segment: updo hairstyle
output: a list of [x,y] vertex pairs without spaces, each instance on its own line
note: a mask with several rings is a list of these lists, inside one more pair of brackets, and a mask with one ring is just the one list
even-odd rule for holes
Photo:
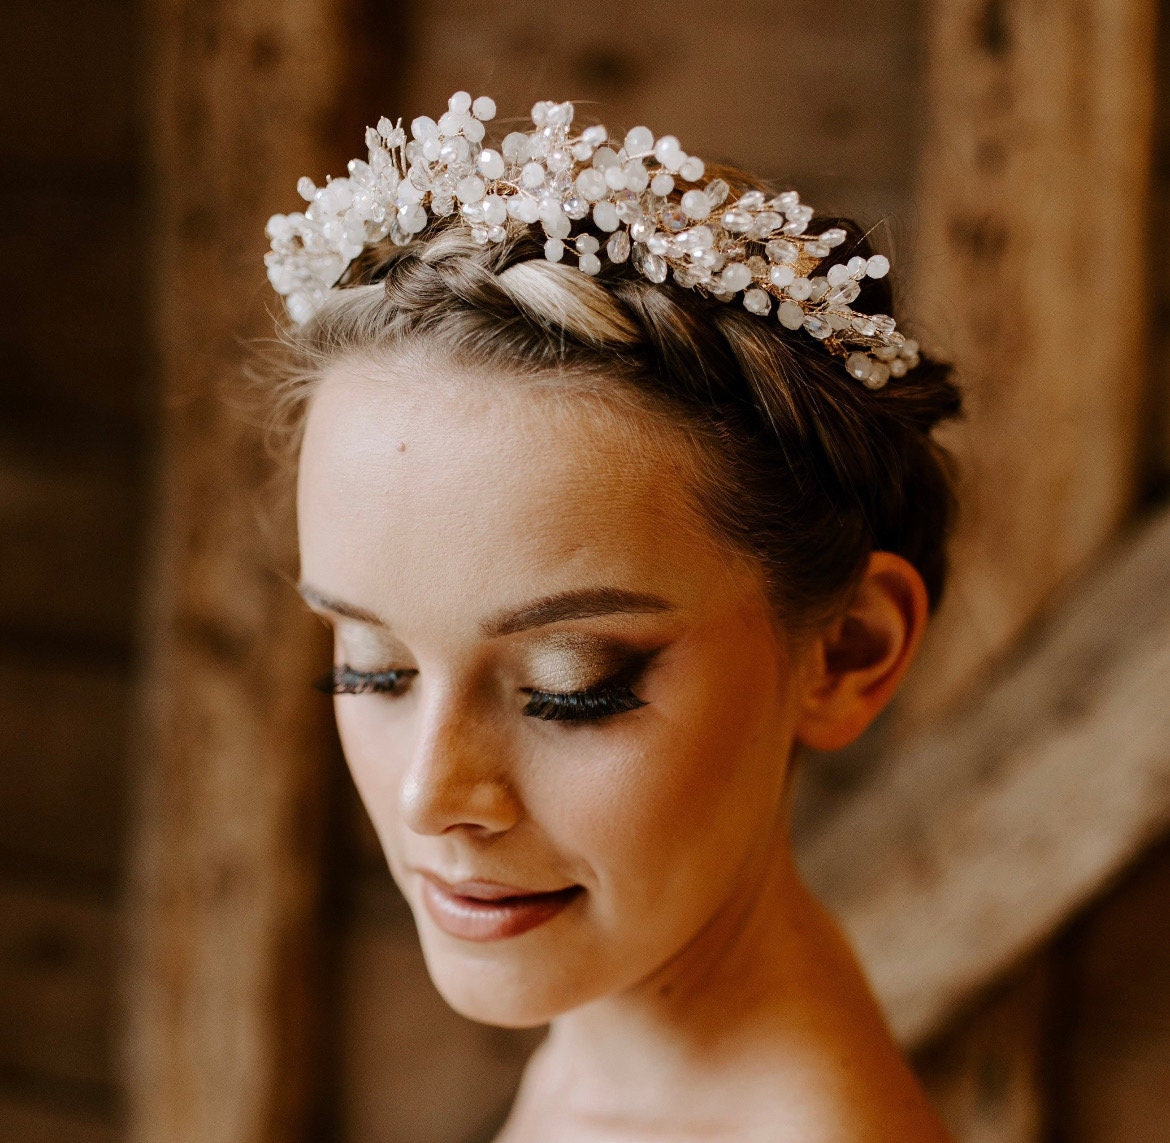
[[[922,575],[933,613],[942,598],[947,574],[947,545],[956,509],[953,459],[930,435],[940,421],[961,416],[961,396],[947,365],[923,355],[918,365],[878,390],[867,389],[847,372],[843,361],[806,332],[670,282],[653,284],[629,265],[606,262],[594,277],[568,263],[547,261],[537,229],[509,219],[506,240],[480,246],[457,216],[435,220],[405,248],[387,242],[366,248],[307,325],[284,331],[295,360],[276,388],[280,419],[296,439],[304,407],[325,367],[341,358],[402,349],[434,350],[456,364],[581,383],[628,398],[675,425],[697,448],[701,477],[691,491],[704,518],[737,552],[757,558],[779,624],[793,636],[816,628],[839,614],[860,579],[871,551],[888,550],[906,558]],[[848,237],[817,270],[874,252],[855,221],[817,216],[819,226],[844,228]],[[854,311],[895,315],[889,276],[863,280]],[[723,166],[708,173],[744,190],[761,187],[757,179]]]

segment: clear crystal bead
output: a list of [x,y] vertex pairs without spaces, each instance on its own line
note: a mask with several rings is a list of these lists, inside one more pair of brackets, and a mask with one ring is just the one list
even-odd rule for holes
[[631,223],[630,228],[630,234],[633,241],[640,243],[644,243],[654,234],[656,227],[655,223],[652,219],[645,217],[640,217]]
[[730,193],[730,189],[727,183],[723,179],[717,178],[710,182],[705,186],[704,190],[714,207],[721,205],[726,199]]
[[628,232],[624,230],[620,230],[612,234],[606,245],[606,252],[610,261],[616,263],[623,263],[628,259],[630,252],[630,238]]
[[799,250],[795,243],[781,239],[773,239],[766,244],[765,253],[774,262],[787,265],[796,263],[799,257]]
[[737,233],[742,233],[750,228],[754,218],[748,211],[734,208],[722,214],[722,225],[726,230]]
[[667,274],[667,265],[664,259],[659,255],[651,253],[647,255],[644,263],[643,272],[647,278],[656,283],[661,283],[665,281]]
[[660,216],[662,225],[672,232],[679,232],[686,228],[688,220],[685,210],[679,205],[670,203],[663,208]]
[[589,212],[589,204],[585,199],[577,195],[572,195],[564,200],[562,206],[563,211],[570,219],[579,220],[585,217]]

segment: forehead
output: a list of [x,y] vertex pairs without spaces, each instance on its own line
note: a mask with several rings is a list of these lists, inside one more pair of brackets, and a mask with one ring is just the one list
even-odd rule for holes
[[551,378],[535,382],[486,369],[473,370],[430,358],[398,358],[385,362],[339,362],[322,377],[308,410],[299,468],[298,518],[304,579],[349,601],[398,613],[404,607],[423,607],[429,595],[470,602],[479,612],[560,589],[605,584],[657,591],[685,605],[713,580],[732,575],[733,558],[694,514],[676,461],[678,444],[668,426],[630,409],[617,410]]

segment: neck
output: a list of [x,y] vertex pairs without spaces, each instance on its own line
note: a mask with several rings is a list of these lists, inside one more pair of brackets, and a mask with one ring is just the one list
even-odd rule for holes
[[717,1130],[738,1129],[757,1116],[775,1140],[835,1138],[843,1128],[859,1139],[894,1128],[913,1140],[943,1140],[889,1032],[849,947],[830,918],[801,881],[786,845],[774,844],[723,909],[668,961],[625,992],[609,995],[557,1017],[529,1066],[513,1115],[547,1123],[569,1118],[580,1127],[580,1138],[605,1138],[606,1129],[700,1138]]

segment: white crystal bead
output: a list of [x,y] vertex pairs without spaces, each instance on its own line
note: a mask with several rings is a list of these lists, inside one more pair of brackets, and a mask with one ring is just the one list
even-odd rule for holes
[[503,224],[507,218],[506,200],[502,195],[492,194],[485,197],[483,201],[484,220],[491,225]]
[[736,205],[741,209],[754,211],[759,209],[764,205],[765,197],[763,193],[759,191],[754,190],[744,193]]
[[841,264],[836,264],[828,268],[826,275],[828,281],[831,286],[838,286],[846,281],[851,279],[851,275],[847,267]]
[[867,259],[857,256],[853,256],[847,264],[849,272],[852,277],[857,278],[864,276],[868,264]]
[[918,355],[920,348],[918,340],[907,338],[900,347],[900,355],[904,358],[908,359]]
[[601,200],[595,206],[593,212],[593,220],[599,229],[608,233],[616,230],[619,224],[616,208],[613,203],[607,200]]
[[750,212],[739,208],[733,208],[722,215],[722,225],[726,230],[736,233],[742,233],[750,228],[754,220]]
[[579,194],[589,201],[593,202],[602,198],[606,192],[606,187],[604,174],[596,168],[588,168],[580,172],[576,180],[576,187]]
[[544,255],[547,260],[551,262],[558,262],[562,260],[565,249],[564,242],[556,238],[549,238],[544,245]]
[[803,310],[795,301],[785,300],[778,307],[777,316],[782,325],[789,329],[794,330],[800,329],[803,325],[805,315]]
[[682,150],[679,141],[674,135],[664,135],[658,139],[654,146],[654,157],[665,166],[666,157],[678,154]]
[[427,213],[421,206],[413,205],[399,209],[397,218],[398,224],[404,231],[411,234],[420,232],[425,227],[427,220]]
[[471,175],[460,180],[456,187],[456,197],[462,202],[472,203],[480,201],[484,197],[485,187],[483,180],[476,176]]
[[472,118],[468,118],[465,123],[462,130],[465,137],[474,142],[481,142],[485,135],[485,127],[479,120]]
[[886,384],[891,373],[890,367],[884,363],[880,362],[872,363],[868,377],[864,379],[867,387],[873,389],[877,389],[882,387]]
[[569,236],[571,229],[571,222],[563,213],[559,212],[553,217],[540,219],[547,236],[563,239]]
[[668,173],[660,172],[653,177],[650,182],[650,187],[653,194],[664,197],[670,194],[674,188],[674,178]]
[[582,140],[592,146],[597,147],[606,143],[608,139],[608,133],[606,128],[599,124],[588,126],[582,133]]
[[843,243],[847,237],[845,229],[833,227],[825,231],[819,236],[820,241],[831,247],[836,247]]
[[662,231],[656,231],[647,238],[646,243],[647,248],[652,253],[660,255],[665,255],[668,249],[669,239],[667,234]]
[[798,300],[804,300],[808,299],[812,291],[812,285],[809,279],[802,277],[798,277],[793,280],[787,288],[787,292],[791,298]]
[[735,292],[748,286],[752,280],[751,271],[744,263],[734,262],[725,267],[720,276],[720,280],[724,289],[731,292]]
[[867,264],[866,273],[870,278],[879,279],[888,274],[891,265],[885,255],[877,254],[868,259]]
[[606,245],[606,253],[612,263],[623,263],[628,259],[630,252],[630,238],[628,232],[623,229],[612,234]]
[[813,336],[821,340],[828,338],[833,332],[832,326],[826,318],[818,314],[806,314],[804,322],[805,329]]
[[539,162],[529,161],[523,168],[521,174],[521,184],[529,188],[536,188],[544,182],[546,175],[545,169]]
[[904,377],[908,370],[908,362],[900,357],[896,357],[887,363],[891,376],[898,378]]
[[539,217],[539,205],[536,199],[525,196],[513,196],[509,201],[509,213],[514,217],[528,224],[535,223]]
[[471,106],[472,113],[479,121],[489,121],[495,118],[497,107],[495,101],[491,98],[487,96],[480,96],[474,100]]
[[627,132],[623,146],[628,155],[632,157],[640,157],[652,153],[654,148],[654,137],[651,131],[644,126],[636,126]]
[[545,100],[535,103],[531,110],[531,119],[535,126],[539,127],[543,127],[547,120],[548,113],[555,105],[552,101]]
[[434,119],[428,116],[421,116],[412,120],[411,127],[411,133],[414,139],[423,141],[438,135],[438,126]]
[[608,188],[614,190],[623,190],[627,188],[626,176],[623,169],[620,166],[614,165],[605,168],[604,173],[605,181]]
[[638,193],[644,191],[649,184],[650,179],[649,174],[644,165],[640,161],[627,162],[623,168],[625,175],[625,186],[631,191]]
[[472,97],[467,91],[458,91],[451,96],[448,102],[448,106],[451,111],[460,114],[465,114],[472,108]]
[[316,193],[317,188],[311,179],[307,176],[302,176],[297,183],[297,191],[300,196],[307,201],[312,201]]
[[461,133],[469,118],[466,114],[449,111],[442,114],[438,121],[439,135],[446,137],[452,137]]
[[766,292],[757,288],[747,290],[744,294],[743,304],[750,312],[760,315],[767,315],[771,308],[771,300]]
[[430,162],[434,162],[439,159],[442,148],[442,142],[437,133],[436,134],[424,140],[422,150],[424,159]]
[[656,254],[649,254],[643,264],[643,272],[647,278],[656,283],[661,283],[665,281],[667,274],[667,264],[663,258]]
[[858,380],[864,380],[870,376],[872,366],[869,358],[865,353],[855,352],[849,355],[846,361],[846,367],[849,373]]
[[804,251],[807,256],[821,259],[827,257],[831,252],[831,247],[826,243],[818,241],[809,241],[804,244]]
[[621,160],[616,152],[610,146],[602,146],[595,151],[592,162],[594,167],[604,172],[608,168],[614,166],[621,167]]
[[507,134],[503,140],[501,146],[502,153],[506,159],[512,162],[521,162],[526,155],[528,147],[528,136],[520,132],[513,131]]
[[690,156],[681,163],[678,172],[681,178],[689,182],[696,182],[703,178],[705,171],[705,165],[702,160],[695,156]]
[[601,270],[601,264],[600,260],[596,254],[590,253],[582,256],[579,260],[579,268],[584,272],[590,275],[596,275]]
[[582,140],[580,140],[573,144],[570,149],[574,159],[580,162],[587,162],[591,160],[593,152],[593,147]]
[[600,245],[599,241],[596,236],[587,233],[579,235],[575,241],[575,248],[579,255],[594,253],[599,249]]
[[834,330],[838,331],[850,328],[851,324],[851,312],[847,309],[843,311],[829,311],[824,314]]
[[477,167],[484,177],[491,180],[499,179],[503,177],[505,170],[504,158],[496,151],[492,149],[485,149],[480,152],[477,161]]
[[681,202],[682,208],[689,218],[700,220],[705,219],[710,214],[711,204],[704,192],[696,189],[685,192],[682,197]]
[[785,265],[780,265],[771,267],[769,274],[770,281],[779,288],[783,288],[789,286],[795,279],[795,271],[791,266]]

